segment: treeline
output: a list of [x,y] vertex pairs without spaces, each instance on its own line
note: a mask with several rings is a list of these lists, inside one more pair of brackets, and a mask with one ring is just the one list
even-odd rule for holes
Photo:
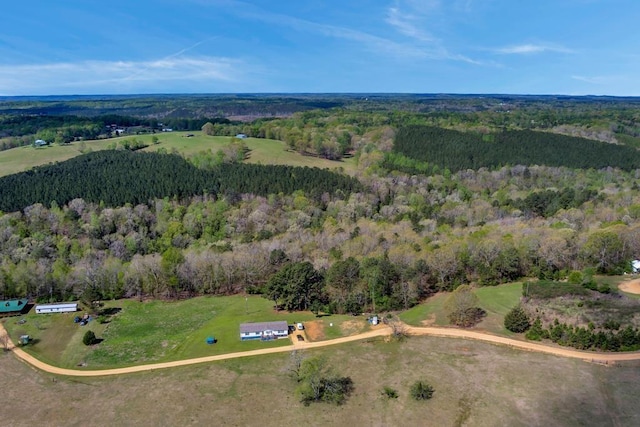
[[[533,165],[564,166],[574,168],[590,168],[599,169],[607,167],[617,167],[624,170],[632,170],[640,167],[640,154],[631,147],[609,144],[586,139],[550,133],[538,132],[526,130],[484,134],[458,131],[428,126],[406,126],[397,131],[393,149],[407,157],[428,163],[432,170],[436,167],[455,171],[468,169],[495,168],[507,165]],[[389,158],[387,164],[391,164],[394,158]],[[405,170],[412,165],[406,165]]]
[[0,178],[0,209],[4,211],[16,211],[36,203],[48,205],[54,201],[60,205],[65,204],[74,198],[82,198],[88,202],[103,203],[109,206],[144,203],[156,198],[171,197],[183,198],[199,194],[238,194],[247,193],[261,195],[276,193],[290,194],[297,189],[314,196],[340,191],[345,195],[362,188],[356,179],[315,168],[304,168],[285,166],[269,166],[249,164],[222,164],[211,170],[199,169],[180,156],[152,153],[133,153],[127,150],[121,151],[108,150],[86,154],[60,163],[35,168],[29,171]]
[[586,327],[575,326],[561,323],[555,318],[554,323],[545,328],[538,317],[525,335],[527,339],[535,340],[548,339],[557,344],[583,350],[616,351],[635,351],[640,350],[640,332],[635,328],[628,326],[623,329],[619,330],[612,328],[608,330],[596,330],[592,323]]

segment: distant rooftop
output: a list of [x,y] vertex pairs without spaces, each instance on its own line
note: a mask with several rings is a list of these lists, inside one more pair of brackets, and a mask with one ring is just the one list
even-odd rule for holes
[[28,303],[28,299],[17,299],[13,300],[0,301],[0,313],[8,313],[19,312],[23,310]]

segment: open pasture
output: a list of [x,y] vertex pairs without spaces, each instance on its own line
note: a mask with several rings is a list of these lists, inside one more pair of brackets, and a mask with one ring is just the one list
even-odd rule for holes
[[[101,140],[76,142],[62,146],[56,144],[37,148],[30,146],[14,148],[9,150],[0,151],[0,177],[23,171],[45,164],[63,161],[82,154],[81,149],[97,151],[107,149],[114,144],[118,144],[125,139],[142,141],[148,146],[142,151],[150,151],[165,150],[169,152],[176,152],[183,156],[188,158],[202,151],[210,150],[214,153],[226,145],[231,141],[231,137],[219,136],[208,136],[198,132],[164,132],[155,134],[131,135]],[[355,167],[355,159],[347,158],[341,161],[333,161],[311,156],[304,156],[296,152],[288,150],[285,143],[276,140],[253,138],[248,138],[243,140],[249,149],[246,162],[261,164],[275,164],[295,166],[303,166],[333,169],[341,168],[347,172],[353,171]],[[154,136],[158,138],[158,144],[153,144],[152,140]]]
[[[294,395],[295,383],[288,375],[290,355],[286,353],[115,377],[74,379],[49,375],[31,369],[8,354],[0,354],[0,379],[5,390],[10,390],[11,402],[4,407],[2,421],[7,425],[81,425],[90,420],[92,425],[247,425],[278,426],[284,424],[318,426],[325,425],[518,426],[581,425],[615,426],[639,425],[640,411],[635,401],[640,391],[640,372],[638,363],[626,363],[610,367],[466,340],[424,337],[414,337],[402,342],[378,339],[307,351],[305,356],[323,355],[337,372],[352,377],[355,389],[345,405],[338,407],[317,403],[305,408]],[[436,390],[432,400],[417,403],[409,397],[409,386],[418,379],[429,382]],[[398,399],[388,399],[380,393],[385,385],[398,391]]]

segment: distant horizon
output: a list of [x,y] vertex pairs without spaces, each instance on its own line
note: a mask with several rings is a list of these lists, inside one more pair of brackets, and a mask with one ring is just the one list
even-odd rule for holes
[[640,2],[633,0],[577,0],[522,2],[507,0],[362,0],[356,3],[333,0],[318,2],[247,0],[111,0],[106,4],[76,0],[34,0],[27,2],[9,2],[2,8],[6,19],[0,31],[0,96],[30,96],[235,93],[392,93],[506,94],[640,97],[640,33],[632,31],[640,14]]
[[422,92],[208,92],[159,93],[148,92],[150,93],[123,93],[111,94],[105,93],[83,94],[59,94],[7,95],[0,94],[0,99],[32,99],[55,98],[122,98],[151,97],[175,97],[186,96],[200,97],[251,96],[343,96],[347,97],[366,96],[387,96],[400,97],[404,96],[445,97],[518,97],[526,98],[531,97],[589,98],[636,98],[640,99],[640,95],[629,95],[587,94],[543,93],[490,93]]

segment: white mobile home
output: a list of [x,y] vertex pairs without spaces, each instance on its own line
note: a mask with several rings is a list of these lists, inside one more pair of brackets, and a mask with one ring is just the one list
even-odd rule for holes
[[274,322],[244,323],[240,325],[240,336],[241,340],[253,340],[255,339],[268,340],[280,338],[286,338],[288,335],[288,325],[286,321],[276,321]]
[[53,313],[74,312],[78,311],[78,303],[64,303],[60,304],[39,305],[34,308],[37,314]]

